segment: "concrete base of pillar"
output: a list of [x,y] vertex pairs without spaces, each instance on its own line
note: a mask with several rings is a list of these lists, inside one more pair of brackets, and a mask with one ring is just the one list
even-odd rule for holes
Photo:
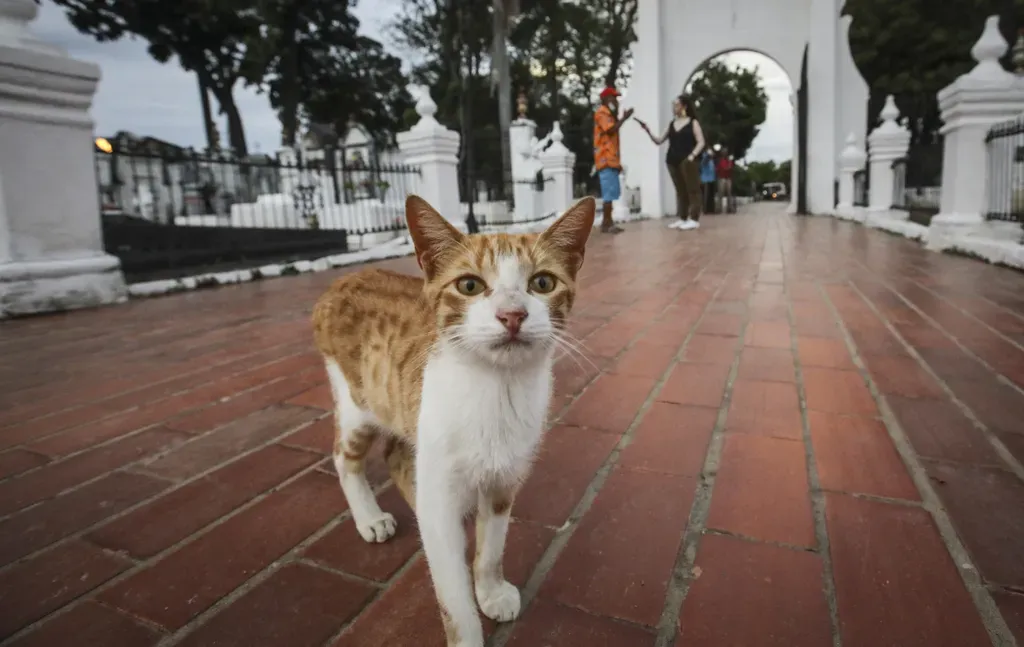
[[941,213],[934,216],[930,222],[926,243],[927,248],[936,251],[941,251],[954,247],[957,239],[968,237],[981,233],[985,225],[984,219],[978,214],[945,214]]
[[832,213],[833,216],[840,219],[863,223],[867,218],[867,211],[864,207],[845,205],[839,204]]
[[124,302],[128,297],[128,290],[120,266],[119,258],[103,254],[81,258],[41,261],[0,263],[0,318],[46,312],[85,308]]
[[955,240],[947,249],[979,258],[994,264],[1002,265],[1024,270],[1024,245],[1006,240],[1000,240],[978,236],[972,236]]
[[869,227],[900,235],[913,240],[923,241],[928,235],[928,227],[908,220],[909,216],[908,210],[869,210],[865,224]]
[[997,240],[1018,244],[1022,242],[1022,234],[1024,234],[1021,223],[1009,221],[1001,221],[993,220],[991,221],[986,221],[978,235]]

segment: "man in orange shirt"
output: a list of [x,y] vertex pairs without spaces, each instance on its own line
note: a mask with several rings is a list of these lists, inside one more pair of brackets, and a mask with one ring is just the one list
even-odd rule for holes
[[619,138],[619,131],[623,123],[633,115],[633,109],[626,110],[620,119],[618,115],[618,100],[619,92],[609,86],[600,93],[601,106],[595,111],[593,136],[594,146],[594,161],[600,183],[603,206],[602,233],[618,233],[623,230],[614,224],[612,217],[613,202],[621,197],[620,175],[621,169]]

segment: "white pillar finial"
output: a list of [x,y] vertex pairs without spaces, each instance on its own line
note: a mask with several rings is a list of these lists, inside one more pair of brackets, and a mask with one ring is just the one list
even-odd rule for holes
[[556,121],[553,125],[552,131],[550,134],[551,141],[555,143],[561,143],[564,138],[560,125],[560,123]]
[[991,15],[986,20],[982,35],[972,48],[971,54],[978,64],[966,76],[975,80],[990,81],[1003,81],[1014,75],[1003,69],[998,60],[1008,51],[1009,45],[999,30],[999,15]]
[[900,115],[898,107],[896,105],[893,95],[888,95],[884,106],[880,114],[880,115],[884,122],[896,122]]
[[997,61],[1007,52],[1008,44],[999,30],[999,15],[991,15],[986,20],[983,33],[971,50],[972,57],[979,63],[990,61]]
[[846,170],[852,173],[863,168],[867,158],[866,152],[858,145],[858,141],[855,134],[851,131],[846,140],[846,145],[840,156],[842,170]]
[[434,118],[437,106],[431,98],[427,86],[410,85],[406,88],[416,101],[416,110],[420,117],[419,122],[409,130],[398,134],[396,138],[405,163],[419,171],[407,189],[411,193],[416,193],[426,200],[445,217],[459,226],[464,226],[460,211],[458,169],[460,143],[460,134],[447,129]]
[[65,54],[61,50],[40,41],[31,31],[30,24],[38,17],[39,7],[35,0],[0,0],[0,45],[15,48],[22,48],[44,53],[59,55]]
[[433,100],[427,86],[411,84],[406,88],[410,95],[416,100],[415,109],[420,118],[418,122],[413,128],[419,130],[441,128],[441,126],[434,116],[437,111],[437,105]]
[[840,155],[839,202],[837,206],[838,213],[852,209],[855,197],[855,189],[854,176],[856,172],[863,169],[867,158],[865,151],[858,145],[855,133],[851,132],[846,139],[846,145]]

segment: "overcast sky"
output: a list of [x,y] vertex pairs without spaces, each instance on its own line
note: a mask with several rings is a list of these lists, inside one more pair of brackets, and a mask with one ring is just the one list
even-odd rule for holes
[[[159,138],[183,146],[203,147],[205,142],[197,84],[193,74],[185,72],[174,62],[162,65],[149,58],[143,41],[126,39],[111,43],[97,43],[90,37],[79,34],[70,24],[58,7],[44,0],[39,18],[32,26],[43,41],[63,47],[74,57],[98,63],[102,70],[102,77],[93,107],[97,135],[111,135],[120,130]],[[792,148],[792,114],[789,100],[790,86],[787,75],[777,64],[758,54],[742,52],[727,55],[732,62],[748,67],[758,66],[769,98],[766,121],[747,158],[751,160],[773,159],[779,161],[790,159]],[[277,119],[266,98],[250,88],[237,87],[236,100],[242,116],[251,152],[272,152],[280,143],[280,129]],[[394,50],[384,30],[400,6],[402,0],[361,0],[355,10],[364,32]],[[221,122],[222,141],[226,141],[226,133]]]

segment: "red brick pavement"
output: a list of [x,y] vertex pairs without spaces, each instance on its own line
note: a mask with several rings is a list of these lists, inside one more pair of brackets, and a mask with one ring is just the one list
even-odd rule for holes
[[[558,361],[554,420],[533,474],[515,505],[506,565],[509,578],[524,588],[525,614],[514,625],[486,625],[492,647],[874,646],[1024,644],[1024,275],[961,258],[932,254],[905,240],[838,221],[789,217],[773,206],[708,219],[698,232],[675,232],[654,221],[630,226],[621,236],[594,238],[573,328],[587,355]],[[313,301],[338,273],[323,273],[182,294],[99,310],[0,323],[0,636],[7,645],[176,645],[426,647],[443,644],[442,633],[413,519],[378,462],[371,471],[384,501],[401,521],[399,535],[385,546],[367,546],[355,534],[330,463],[330,399],[307,321]],[[411,258],[384,264],[414,272]]]

